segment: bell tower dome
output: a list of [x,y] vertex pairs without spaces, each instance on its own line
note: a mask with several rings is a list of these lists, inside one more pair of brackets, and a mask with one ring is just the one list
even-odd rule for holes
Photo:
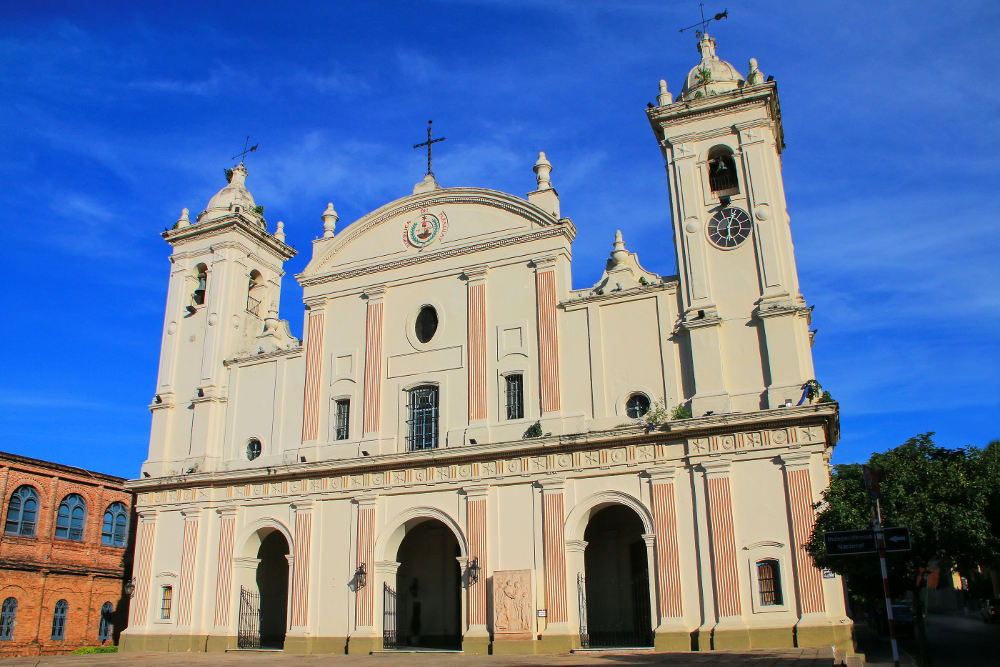
[[780,155],[785,146],[776,83],[759,72],[756,59],[750,59],[746,78],[716,54],[715,39],[701,34],[698,45],[702,60],[690,70],[676,102],[661,80],[657,106],[646,111],[666,163],[674,238],[680,285],[681,313],[676,332],[689,337],[695,385],[691,408],[695,415],[774,408],[799,399],[804,383],[813,378],[808,308],[800,293],[782,178]]

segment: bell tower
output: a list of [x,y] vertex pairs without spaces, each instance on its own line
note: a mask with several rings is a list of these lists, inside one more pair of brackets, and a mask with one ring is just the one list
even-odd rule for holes
[[693,415],[774,408],[800,399],[803,384],[814,377],[810,345],[810,311],[800,293],[781,173],[781,153],[785,146],[776,83],[764,77],[751,57],[746,77],[716,54],[716,40],[702,33],[697,46],[702,59],[689,72],[676,102],[662,79],[656,105],[646,111],[666,162],[680,288],[681,312],[676,332],[689,338],[695,390],[692,400]]
[[153,416],[148,459],[141,470],[150,477],[216,469],[225,455],[223,448],[226,408],[229,398],[227,360],[248,354],[270,352],[278,325],[278,311],[283,263],[297,253],[284,242],[283,223],[279,222],[273,234],[268,232],[262,210],[244,184],[248,172],[242,163],[227,172],[228,184],[212,197],[204,211],[192,222],[186,207],[176,224],[161,235],[173,248],[156,392],[150,407]]

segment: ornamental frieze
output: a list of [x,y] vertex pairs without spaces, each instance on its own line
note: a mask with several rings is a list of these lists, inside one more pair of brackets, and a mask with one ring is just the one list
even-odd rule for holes
[[308,493],[355,493],[361,491],[432,484],[521,477],[565,471],[591,469],[611,470],[616,468],[643,465],[677,459],[677,447],[683,444],[686,456],[707,456],[773,448],[783,448],[825,443],[823,426],[790,426],[790,427],[692,437],[682,441],[625,445],[579,451],[493,459],[478,462],[401,468],[371,472],[342,474],[316,478],[232,485],[213,493],[205,487],[139,493],[139,504],[143,506],[178,503],[196,500],[208,500],[210,495],[219,498],[238,499],[263,498]]

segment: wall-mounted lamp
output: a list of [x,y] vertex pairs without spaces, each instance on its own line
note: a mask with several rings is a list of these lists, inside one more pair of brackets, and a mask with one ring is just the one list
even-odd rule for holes
[[127,597],[131,598],[135,591],[135,579],[134,577],[124,585],[124,592]]
[[364,588],[367,582],[367,576],[365,564],[361,563],[357,568],[354,574],[354,579],[357,589]]
[[478,582],[479,578],[480,568],[478,557],[474,557],[468,565],[467,570],[470,584],[474,584]]

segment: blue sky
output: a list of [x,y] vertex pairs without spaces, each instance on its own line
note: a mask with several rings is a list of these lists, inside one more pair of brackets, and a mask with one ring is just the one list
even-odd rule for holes
[[[385,2],[346,3],[4,3],[0,10],[0,224],[4,232],[6,351],[0,370],[0,449],[131,477],[145,459],[167,280],[169,248],[158,235],[187,206],[195,215],[224,183],[223,174],[248,133],[261,148],[250,158],[248,184],[272,224],[280,219],[300,255],[288,263],[280,313],[301,337],[301,291],[292,276],[304,267],[327,200],[335,202],[342,225],[408,192],[424,173],[424,156],[410,147],[424,138],[427,118],[447,140],[435,152],[435,172],[442,186],[483,186],[521,195],[534,188],[532,165],[539,149],[548,152],[563,208],[580,230],[574,246],[574,287],[598,280],[616,228],[652,272],[675,273],[663,163],[643,110],[664,77],[675,94],[698,57],[693,34],[677,32],[699,16],[696,2],[472,0]],[[729,9],[730,19],[712,27],[720,55],[744,71],[751,55],[778,81],[785,132],[784,176],[803,292],[813,305],[817,378],[841,402],[842,438],[834,462],[860,461],[921,431],[936,431],[945,446],[981,445],[1000,436],[1000,319],[997,194],[1000,168],[999,4],[994,2],[806,3],[721,0],[705,12]]]

